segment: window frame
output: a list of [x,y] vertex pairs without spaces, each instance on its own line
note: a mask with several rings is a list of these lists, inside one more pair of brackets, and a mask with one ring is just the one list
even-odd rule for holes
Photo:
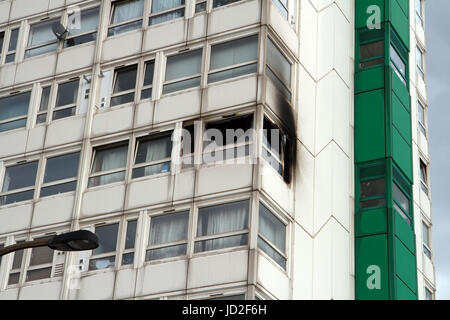
[[[295,64],[294,62],[279,43],[273,36],[267,35],[265,40],[264,53],[264,75],[267,80],[271,81],[274,86],[280,93],[285,100],[290,104],[292,103],[294,96],[293,80],[294,74]],[[282,79],[282,76],[276,72],[274,67],[271,67],[268,58],[268,45],[270,41],[274,46],[290,65],[290,83],[289,87]],[[272,79],[267,70],[269,70],[276,78],[280,83],[287,91],[289,94],[288,98],[285,94]]]
[[269,155],[279,163],[282,172],[276,172],[283,178],[286,168],[286,154],[287,140],[288,138],[285,130],[282,125],[280,125],[279,121],[273,121],[274,117],[273,117],[266,113],[263,113],[263,120],[262,129],[265,130],[264,125],[265,119],[278,128],[282,135],[279,140],[284,140],[284,144],[280,145],[280,157],[270,149],[267,146],[264,140],[265,139],[264,130],[262,136],[262,141],[261,145],[262,149],[261,157],[271,168],[275,170],[275,169],[271,164],[264,156],[264,150],[269,153]]
[[[17,194],[29,191],[33,191],[33,195],[32,198],[25,200],[4,204],[0,204],[0,208],[5,207],[25,204],[25,203],[34,201],[36,198],[36,190],[38,186],[38,182],[40,170],[40,159],[35,157],[25,162],[5,164],[1,179],[0,192],[0,201],[2,197],[18,193]],[[6,171],[9,168],[28,164],[36,162],[36,174],[34,184],[30,186],[17,189],[9,190],[3,193],[3,186],[5,181]]]
[[[90,250],[87,258],[85,262],[86,270],[83,272],[104,272],[105,270],[109,270],[118,268],[121,264],[122,253],[120,254],[122,248],[121,243],[124,238],[122,231],[123,229],[122,222],[120,218],[112,219],[106,221],[98,222],[93,224],[88,227],[84,227],[81,229],[88,229],[95,234],[96,228],[100,227],[117,224],[117,236],[116,240],[115,251],[111,251],[98,254],[93,254],[94,250]],[[92,260],[97,260],[107,258],[111,258],[109,257],[114,257],[114,265],[105,268],[97,269],[90,269],[90,264]]]
[[[49,83],[47,84],[41,84],[39,87],[39,93],[37,111],[36,115],[35,126],[46,124],[50,121],[49,116],[49,112],[51,112],[51,107],[54,99],[53,98],[53,94],[55,90],[54,87],[53,83]],[[42,99],[44,96],[44,90],[46,89],[49,88],[49,94],[46,109],[40,110],[42,105]],[[43,121],[39,121],[42,116],[45,115],[45,120]]]
[[[416,69],[418,72],[418,74],[422,80],[426,81],[426,75],[425,68],[426,70],[425,63],[425,51],[419,44],[419,42],[417,42],[416,49]],[[420,61],[419,59],[420,57]],[[419,64],[420,62],[420,66]]]
[[422,192],[423,191],[429,198],[429,168],[427,162],[421,157],[419,157],[419,178]]
[[[358,205],[359,203],[358,211],[362,211],[371,210],[375,208],[383,208],[387,206],[388,200],[387,198],[388,194],[388,181],[386,169],[386,165],[379,162],[377,163],[371,163],[358,168],[357,172],[358,176]],[[362,198],[362,192],[361,184],[365,182],[374,181],[378,180],[384,180],[384,193],[377,194]],[[373,169],[377,171],[376,175],[372,173],[372,174],[368,176],[362,177],[361,171],[365,169]],[[375,205],[370,205],[370,202],[380,200],[381,201]],[[364,202],[369,204],[369,206],[361,206]],[[381,171],[383,172],[378,172],[378,170]]]
[[[118,107],[123,106],[129,104],[135,104],[136,98],[138,91],[138,79],[140,74],[139,70],[139,62],[134,62],[129,64],[118,66],[113,69],[112,85],[110,90],[109,105],[109,109]],[[136,68],[135,83],[133,89],[129,89],[115,93],[114,94],[114,89],[120,72],[130,70]],[[125,96],[131,94],[132,92],[134,96],[132,101],[119,104],[112,105],[113,99],[118,97]]]
[[418,98],[417,101],[417,112],[418,116],[420,114],[419,109],[421,108],[423,111],[423,116],[425,124],[424,122],[423,124],[419,116],[417,117],[417,121],[419,125],[419,130],[423,133],[426,138],[428,137],[428,133],[427,116],[427,109],[426,104],[421,101],[422,100]]
[[[142,16],[113,24],[112,21],[114,14],[115,5],[122,2],[125,3],[131,0],[112,0],[110,3],[110,7],[109,18],[107,28],[107,38],[108,38],[131,32],[143,28],[144,23],[146,0],[143,0],[143,5]],[[137,28],[130,30],[112,34],[110,34],[110,30],[120,26],[131,25],[138,22],[140,19],[141,23],[141,26]]]
[[[155,74],[156,68],[156,57],[153,57],[149,58],[143,59],[142,64],[142,68],[138,68],[138,73],[137,77],[139,82],[140,91],[139,89],[139,101],[148,101],[146,100],[152,101],[153,99],[154,94],[155,90],[155,78],[156,78]],[[146,72],[147,72],[147,68],[149,64],[153,64],[153,68],[152,83],[147,85],[144,84]],[[147,98],[143,98],[143,92],[147,90],[150,90],[151,92],[150,96]]]
[[[70,29],[68,35],[66,39],[65,38],[62,45],[63,49],[64,49],[76,47],[82,45],[88,44],[92,44],[92,42],[95,42],[98,37],[98,30],[100,29],[101,15],[101,6],[97,5],[94,5],[89,7],[83,8],[79,11],[80,15],[81,15],[86,12],[93,10],[98,9],[97,28],[98,29],[88,31],[71,36],[70,35]],[[70,46],[66,44],[68,40],[79,38],[91,34],[95,34],[95,38],[93,40]],[[67,11],[66,14],[66,18],[69,19],[71,15],[69,15]]]
[[[52,54],[56,52],[59,49],[60,45],[59,40],[58,40],[55,35],[55,39],[41,43],[33,45],[28,45],[30,38],[32,28],[40,24],[43,24],[51,22],[59,22],[61,23],[63,17],[64,17],[64,13],[62,16],[54,17],[49,17],[48,19],[31,22],[29,24],[28,33],[25,45],[24,52],[24,59],[30,59],[34,58],[38,56],[42,56]],[[52,50],[46,52],[33,55],[28,55],[28,52],[38,48],[46,47],[52,45],[52,44],[56,44],[56,49]]]
[[[153,12],[153,4],[155,0],[152,0],[149,9],[150,12],[148,20],[148,27],[150,27],[176,20],[181,19],[186,17],[186,9],[187,5],[186,3],[187,1],[189,5],[189,0],[181,0],[184,1],[184,4],[175,7],[160,11],[156,12]],[[164,16],[170,13],[171,13],[183,10],[183,16],[171,19],[156,23],[151,23],[153,19],[160,16]]]
[[[136,256],[137,243],[139,239],[139,233],[140,221],[139,216],[135,215],[136,214],[132,214],[125,217],[119,226],[119,232],[118,239],[120,246],[116,250],[119,256],[118,263],[120,267],[125,268],[134,266],[136,260]],[[136,221],[136,228],[134,240],[134,244],[133,248],[126,248],[126,244],[128,228],[129,223]],[[133,255],[132,263],[128,264],[124,264],[124,256],[132,253]]]
[[30,96],[29,99],[27,114],[3,120],[0,120],[0,126],[8,123],[15,122],[21,120],[25,120],[25,125],[22,127],[20,127],[13,129],[2,131],[0,131],[0,134],[8,132],[13,132],[16,130],[22,130],[27,127],[29,120],[28,122],[28,117],[30,113],[30,108],[32,107],[33,103],[33,98],[32,100],[33,92],[33,88],[26,88],[28,89],[23,89],[16,91],[10,92],[7,94],[0,93],[0,99],[16,96],[29,93]]
[[[23,249],[13,252],[10,256],[10,261],[6,273],[7,275],[5,283],[7,288],[15,288],[21,286],[25,281],[26,273],[25,275],[25,270],[27,254],[29,249]],[[28,240],[27,236],[22,235],[20,236],[15,236],[11,245],[20,243]],[[14,260],[16,256],[20,251],[22,254],[21,258],[20,267],[14,269]],[[18,281],[15,283],[10,283],[10,278],[12,274],[18,274]]]
[[[16,63],[17,59],[18,48],[22,29],[20,25],[12,25],[1,29],[0,33],[3,33],[3,42],[0,46],[0,65],[4,65]],[[16,30],[18,30],[16,45],[13,50],[10,49],[11,43],[11,39],[12,33]],[[7,62],[7,57],[13,55],[14,55],[13,60]]]
[[[39,283],[40,282],[49,280],[49,279],[62,277],[63,275],[57,277],[53,277],[55,262],[57,252],[56,250],[52,251],[52,257],[51,262],[46,263],[37,265],[31,266],[31,261],[33,250],[39,248],[30,248],[28,249],[24,249],[28,251],[27,252],[25,261],[25,265],[23,265],[23,284]],[[47,269],[50,268],[50,276],[47,278],[38,279],[34,280],[27,280],[28,272],[38,270]],[[31,236],[29,240],[34,240],[51,237],[51,236],[56,235],[56,232],[52,233],[42,234]]]
[[[432,246],[431,241],[431,225],[426,220],[422,219],[422,236],[423,254],[426,255],[431,261],[433,256],[433,251],[431,247]],[[427,230],[427,234],[425,236],[424,232],[425,228]]]
[[[80,99],[80,91],[82,88],[82,84],[81,80],[82,78],[81,76],[79,77],[75,77],[59,81],[54,84],[54,90],[55,98],[53,104],[52,104],[50,121],[55,121],[72,117],[76,115],[78,111]],[[77,91],[75,101],[72,103],[67,105],[57,106],[56,104],[60,86],[66,84],[73,82],[76,82],[74,81],[78,80]],[[68,109],[72,109],[74,110],[72,115],[71,116],[59,118],[55,119],[55,112],[62,111],[62,110],[66,110]]]

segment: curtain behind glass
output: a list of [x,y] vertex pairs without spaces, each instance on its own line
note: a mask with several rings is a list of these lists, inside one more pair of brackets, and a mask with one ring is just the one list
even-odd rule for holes
[[114,10],[112,18],[111,24],[114,24],[140,17],[143,15],[144,4],[145,0],[132,0],[130,1],[121,1],[114,4]]
[[6,97],[0,99],[0,121],[21,116],[27,115],[29,106],[31,92],[24,93]]
[[189,211],[188,211],[151,218],[151,224],[149,241],[149,245],[155,245],[168,243],[185,240],[187,239],[188,225]]
[[202,49],[201,49],[169,57],[167,58],[166,77],[166,81],[177,79],[201,73],[202,53]]
[[[126,166],[128,145],[123,146],[111,149],[97,151],[94,163],[93,173],[106,171],[116,169],[122,168]],[[117,173],[115,174],[111,174],[99,177],[100,179],[100,184],[105,184],[112,183],[118,181],[118,176],[122,177],[123,173]]]
[[183,5],[184,5],[185,1],[186,0],[153,0],[152,3],[152,13],[155,13],[167,10],[173,8]]
[[272,214],[264,205],[260,204],[259,213],[259,231],[268,241],[277,247],[280,251],[285,252],[285,248],[286,230],[285,225]]
[[58,19],[54,20],[53,20],[42,23],[37,24],[30,27],[30,32],[28,42],[28,46],[33,46],[38,44],[43,43],[49,42],[53,40],[56,41],[56,37],[53,32],[51,27],[53,23],[59,21]]
[[83,33],[90,31],[94,31],[98,28],[99,12],[99,8],[94,8],[94,9],[83,11],[81,13],[81,20],[79,25],[80,29],[70,29],[70,36],[75,35]]
[[211,65],[210,69],[212,70],[221,68],[250,61],[257,59],[258,49],[258,35],[253,36],[240,39],[213,46],[211,50]]

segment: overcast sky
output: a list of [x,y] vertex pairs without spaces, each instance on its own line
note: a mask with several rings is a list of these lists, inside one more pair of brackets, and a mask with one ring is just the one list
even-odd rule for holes
[[426,0],[426,12],[427,60],[427,76],[429,111],[428,116],[429,130],[430,134],[429,139],[431,158],[431,181],[433,225],[433,248],[437,279],[437,299],[450,299],[450,179],[450,100],[448,96],[450,92],[450,0]]

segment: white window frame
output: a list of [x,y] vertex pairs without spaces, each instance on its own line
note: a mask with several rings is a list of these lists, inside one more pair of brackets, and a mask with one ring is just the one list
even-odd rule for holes
[[[100,24],[101,20],[101,6],[97,5],[92,6],[84,8],[79,11],[79,12],[82,16],[83,12],[84,12],[96,9],[98,9],[98,25],[97,29],[88,31],[78,34],[71,36],[70,35],[70,30],[68,36],[63,42],[63,49],[75,47],[86,44],[91,43],[96,41],[94,40],[71,46],[66,46],[67,41],[73,39],[85,36],[91,34],[97,34],[95,38],[98,38],[98,31],[100,30],[101,26]],[[67,11],[66,13],[67,17],[68,21],[71,15],[69,15]]]
[[[146,0],[144,0],[144,4],[142,16],[113,24],[111,23],[114,13],[114,5],[120,2],[125,2],[128,0],[112,0],[111,3],[109,17],[108,15],[109,21],[108,19],[107,33],[108,37],[112,37],[137,30],[142,28],[144,20]],[[141,21],[141,26],[142,27],[131,30],[125,32],[121,32],[117,34],[115,34],[109,35],[111,29],[113,29],[120,26],[129,24],[138,23],[136,22]]]
[[[103,222],[99,222],[94,224],[89,227],[94,234],[97,228],[109,225],[117,224],[117,232],[116,247],[115,251],[107,252],[99,254],[93,254],[93,250],[89,251],[89,255],[86,261],[86,272],[100,272],[106,270],[116,269],[122,261],[118,259],[119,255],[122,235],[121,229],[122,225],[120,219],[113,219]],[[90,263],[92,260],[96,260],[110,257],[114,257],[114,265],[109,267],[98,269],[89,269]]]
[[422,238],[423,250],[423,254],[427,256],[431,261],[433,254],[431,246],[431,226],[426,220],[422,220],[422,228],[425,228],[427,229],[427,233],[428,237],[426,240],[422,229]]
[[[3,46],[3,48],[0,47],[0,65],[5,64],[10,64],[15,63],[16,60],[17,62],[17,58],[18,48],[20,43],[21,29],[20,25],[11,25],[13,26],[5,27],[6,28],[0,30],[0,33],[4,33]],[[12,31],[16,30],[17,28],[18,32],[16,47],[12,50],[9,50]],[[14,59],[12,61],[6,62],[7,57],[11,55],[14,55]]]
[[[49,84],[40,85],[39,90],[39,95],[37,105],[37,111],[35,123],[36,126],[43,124],[47,124],[50,120],[49,118],[49,114],[51,107],[52,104],[54,87],[52,83],[47,83]],[[42,104],[42,100],[44,89],[46,89],[49,88],[49,95],[47,104],[46,109],[40,110]],[[43,121],[39,121],[39,120],[44,114],[45,116],[45,120]]]
[[[24,249],[13,252],[10,256],[9,264],[7,270],[6,284],[7,288],[12,288],[21,286],[24,283],[25,279],[25,269],[26,259],[28,251],[28,249]],[[13,266],[15,255],[22,250],[21,264],[20,267],[13,269]],[[23,236],[15,236],[13,242],[11,245],[26,241],[29,239],[27,237],[22,235]],[[11,274],[19,274],[19,277],[17,283],[14,283],[10,284],[10,280]]]
[[[427,162],[421,157],[419,157],[419,175],[421,187],[422,191],[428,196],[429,196],[429,167]],[[425,171],[423,173],[425,180],[422,179],[422,168],[424,168]]]
[[[427,115],[427,108],[425,103],[424,103],[419,99],[417,99],[417,106],[418,110],[419,108],[423,109],[423,112],[425,124],[424,122],[423,124],[419,117],[416,117],[419,119],[417,119],[419,126],[419,130],[423,133],[425,137],[428,137]],[[419,115],[419,111],[417,111],[418,113]]]
[[[110,89],[109,106],[109,108],[114,108],[135,102],[138,90],[138,80],[140,72],[139,71],[139,64],[138,62],[134,62],[129,64],[116,67],[113,70],[112,85]],[[134,88],[119,92],[115,93],[114,94],[114,89],[116,82],[118,78],[118,73],[126,69],[133,69],[131,68],[136,68],[136,73],[135,84]],[[120,104],[112,105],[112,100],[117,97],[126,95],[133,93],[135,95],[134,96],[132,101]]]
[[[139,216],[129,215],[123,220],[119,226],[119,236],[118,241],[120,245],[116,251],[119,257],[118,262],[119,266],[124,268],[133,266],[137,258],[137,251],[136,251],[140,233],[139,234],[140,221]],[[134,243],[134,247],[126,249],[125,247],[128,228],[129,223],[135,221],[136,221],[136,229]],[[133,262],[127,265],[123,264],[123,260],[124,256],[133,253]]]
[[[285,160],[286,152],[285,145],[281,145],[279,146],[280,150],[280,155],[278,155],[273,151],[267,147],[267,146],[264,142],[264,133],[263,131],[262,137],[262,141],[261,145],[263,149],[264,150],[269,153],[269,155],[279,163],[281,169],[281,173],[277,172],[279,175],[283,176],[285,172],[286,168],[285,167]],[[263,122],[261,127],[264,131],[264,119],[266,119],[278,128],[280,132],[280,140],[287,139],[287,137],[283,128],[278,122],[279,121],[274,121],[272,116],[271,118],[266,112],[263,116]],[[270,164],[263,154],[261,154],[261,156],[268,165],[274,170],[276,170]],[[270,134],[270,132],[266,133]]]
[[[55,93],[55,97],[51,112],[51,121],[56,121],[61,119],[65,119],[76,115],[78,111],[79,102],[80,98],[80,91],[82,88],[82,80],[81,82],[82,77],[74,77],[69,79],[68,79],[55,83],[55,90],[54,88]],[[67,105],[60,106],[56,106],[57,96],[59,91],[59,87],[64,84],[72,82],[75,82],[78,78],[78,87],[75,102]],[[54,119],[54,114],[59,111],[69,109],[71,109],[74,108],[74,114],[68,117],[58,118],[60,119]]]
[[[156,58],[154,57],[153,57],[148,59],[144,59],[142,63],[142,69],[141,71],[138,67],[138,75],[137,75],[139,83],[140,83],[139,98],[140,101],[151,100],[153,100],[153,96],[155,85],[156,62]],[[148,85],[144,85],[145,76],[147,69],[147,65],[153,63],[154,67],[153,74],[152,83]],[[151,93],[149,98],[144,98],[142,97],[142,93],[147,90],[151,90]]]
[[[55,39],[50,41],[29,46],[28,44],[30,37],[31,30],[34,26],[50,22],[61,22],[63,18],[63,16],[60,16],[56,17],[50,17],[47,19],[31,22],[29,25],[27,37],[27,41],[25,45],[24,54],[24,59],[31,59],[36,57],[41,56],[52,54],[54,54],[59,49],[60,45],[60,41],[55,37]],[[56,44],[56,48],[47,52],[34,55],[30,56],[27,56],[27,53],[35,49],[48,46],[53,44]]]
[[[181,19],[186,17],[186,3],[189,3],[190,0],[184,0],[184,4],[176,7],[157,12],[153,12],[153,1],[155,0],[152,0],[150,5],[149,7],[150,13],[148,22],[148,26],[150,27],[171,21]],[[182,10],[183,8],[184,12],[184,13],[182,17],[180,17],[161,22],[160,22],[153,24],[151,23],[152,19],[156,17],[163,16],[170,13]]]
[[[425,70],[425,50],[418,44],[417,43],[416,50],[416,69],[418,70],[418,74],[425,82],[426,77]],[[420,61],[417,60],[419,51],[420,53]],[[419,61],[420,63],[422,65],[419,65]]]
[[10,92],[10,93],[5,95],[3,92],[0,96],[0,99],[22,94],[29,93],[30,93],[30,97],[27,114],[20,116],[3,120],[0,121],[0,125],[7,123],[14,122],[16,121],[25,119],[26,121],[25,126],[14,129],[8,130],[1,132],[0,133],[1,134],[7,132],[12,132],[16,130],[22,130],[27,127],[28,121],[28,116],[30,113],[30,109],[33,103],[33,90],[34,89],[31,88],[27,89],[23,89],[19,91]]
[[[207,0],[195,0],[194,9],[194,15],[201,14],[209,12],[208,7],[209,1]],[[197,11],[197,7],[203,6],[201,5],[205,5],[205,6],[204,10],[201,10]]]

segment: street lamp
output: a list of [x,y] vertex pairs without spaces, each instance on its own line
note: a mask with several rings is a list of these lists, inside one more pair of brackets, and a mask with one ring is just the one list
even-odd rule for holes
[[76,231],[53,236],[51,238],[42,240],[27,241],[5,247],[0,249],[0,257],[9,253],[20,250],[29,248],[42,247],[48,246],[50,248],[54,250],[63,251],[78,251],[91,250],[96,248],[99,246],[98,241],[98,237],[93,233],[89,231],[85,230],[80,230]]

